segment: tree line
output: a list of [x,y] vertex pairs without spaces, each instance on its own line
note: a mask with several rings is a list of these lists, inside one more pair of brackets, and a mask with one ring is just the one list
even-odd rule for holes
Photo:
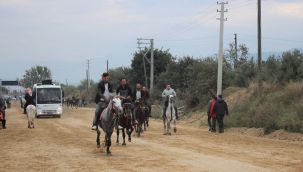
[[[179,58],[172,55],[168,50],[154,49],[154,62],[155,66],[154,73],[154,87],[152,99],[154,100],[161,99],[160,95],[168,82],[177,92],[179,100],[185,105],[190,108],[196,108],[203,107],[208,101],[209,94],[216,90],[217,78],[217,60],[216,56],[204,57],[198,57],[186,56]],[[231,43],[229,48],[226,52],[223,67],[223,89],[233,86],[236,87],[247,87],[251,82],[256,80],[257,74],[257,66],[256,59],[249,57],[248,49],[245,44],[240,45],[238,49],[238,58],[235,58],[235,47]],[[303,77],[303,53],[296,49],[284,52],[281,56],[271,56],[263,60],[262,65],[262,81],[278,84],[294,81],[302,81]],[[109,70],[110,76],[114,86],[118,87],[120,78],[127,78],[130,86],[134,89],[136,83],[141,83],[149,87],[150,65],[146,63],[146,68],[147,84],[144,77],[143,56],[147,51],[146,57],[150,59],[150,52],[146,49],[139,51],[135,52],[131,62],[131,66],[127,67],[120,67]],[[91,88],[87,90],[87,82],[84,78],[78,86],[68,85],[62,84],[65,91],[65,96],[71,96],[73,95],[83,97],[89,101],[93,100],[98,82],[91,81]],[[26,71],[21,81],[22,85],[28,87],[45,79],[51,79],[51,71],[45,66],[36,66]]]

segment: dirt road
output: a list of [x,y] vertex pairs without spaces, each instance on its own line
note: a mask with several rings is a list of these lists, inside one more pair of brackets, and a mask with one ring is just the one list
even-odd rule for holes
[[[15,107],[7,111],[8,125],[6,130],[0,130],[0,171],[188,171],[246,171],[303,171],[303,142],[298,142],[282,141],[256,137],[246,136],[227,132],[221,135],[209,133],[206,128],[197,128],[184,124],[178,124],[178,133],[171,136],[163,136],[162,125],[160,121],[152,120],[150,128],[140,138],[134,137],[132,142],[124,146],[113,144],[112,149],[112,156],[108,157],[104,153],[97,149],[95,139],[96,133],[90,129],[90,125],[94,110],[90,109],[65,110],[64,115],[60,118],[54,118],[36,119],[35,123],[36,129],[27,129],[27,123],[26,116],[21,113],[21,108]],[[115,143],[116,134],[114,134],[112,140]]]

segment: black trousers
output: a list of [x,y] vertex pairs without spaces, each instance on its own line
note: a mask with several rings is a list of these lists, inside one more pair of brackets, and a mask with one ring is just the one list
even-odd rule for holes
[[208,120],[207,118],[209,128],[213,127],[212,126],[211,117],[212,116],[208,115]]
[[223,119],[224,121],[224,115],[217,115],[217,119],[219,127],[219,132],[224,132],[224,124]]

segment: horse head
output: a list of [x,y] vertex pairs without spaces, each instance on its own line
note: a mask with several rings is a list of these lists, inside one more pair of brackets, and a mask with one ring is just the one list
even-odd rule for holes
[[115,97],[111,100],[112,110],[117,114],[119,114],[123,112],[122,102],[120,98],[116,97]]
[[169,103],[173,104],[175,101],[175,96],[171,95],[169,97]]

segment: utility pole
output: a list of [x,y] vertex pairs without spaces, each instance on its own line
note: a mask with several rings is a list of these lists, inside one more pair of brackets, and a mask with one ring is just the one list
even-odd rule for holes
[[235,55],[234,59],[235,57],[234,62],[234,69],[238,68],[237,67],[238,61],[238,54],[237,41],[237,35],[235,32],[234,37],[235,35],[234,41],[235,39]]
[[87,59],[87,68],[86,72],[87,82],[87,93],[89,91],[90,85],[90,63],[91,59]]
[[108,59],[107,61],[107,74],[109,70],[108,67]]
[[[140,48],[144,48],[140,45],[145,44],[150,46],[147,51],[143,56],[144,73],[145,75],[145,83],[148,84],[147,81],[146,71],[145,64],[145,59],[149,64],[150,62],[150,84],[149,91],[150,89],[150,94],[152,94],[154,82],[154,39],[152,39],[138,38],[137,41],[138,47],[140,51],[142,49]],[[151,54],[150,61],[146,56],[149,51],[151,52]],[[144,47],[146,47],[145,45]]]
[[261,0],[258,0],[258,91],[260,95],[261,91],[261,85],[262,87],[261,74],[262,56],[261,35]]
[[150,75],[150,94],[151,94],[153,90],[154,80],[154,39],[150,39],[151,47],[151,60]]
[[224,13],[227,12],[227,11],[224,6],[229,3],[227,2],[217,2],[218,5],[221,5],[221,10],[217,10],[217,12],[220,12],[220,18],[217,20],[220,20],[220,34],[219,43],[218,60],[218,70],[217,87],[217,95],[222,95],[222,84],[223,66],[223,45],[224,27],[224,22],[228,20],[225,18],[224,17]]

